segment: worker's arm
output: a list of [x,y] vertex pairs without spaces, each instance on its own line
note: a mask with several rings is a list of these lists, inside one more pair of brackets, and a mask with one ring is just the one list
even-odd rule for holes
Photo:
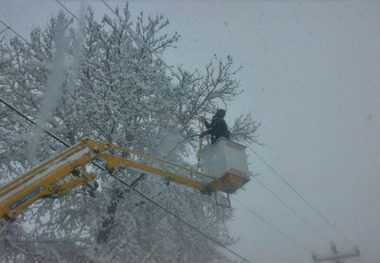
[[206,128],[206,129],[210,129],[211,127],[210,123],[205,119],[203,117],[202,121],[204,124]]

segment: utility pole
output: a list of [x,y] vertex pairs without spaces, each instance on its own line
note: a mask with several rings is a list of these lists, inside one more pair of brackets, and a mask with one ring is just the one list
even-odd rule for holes
[[331,243],[332,255],[331,254],[326,256],[317,256],[314,252],[312,255],[313,262],[324,262],[329,261],[332,263],[343,263],[345,259],[349,258],[358,257],[360,256],[360,251],[356,246],[354,250],[354,251],[349,252],[345,253],[338,253],[336,246],[334,243]]

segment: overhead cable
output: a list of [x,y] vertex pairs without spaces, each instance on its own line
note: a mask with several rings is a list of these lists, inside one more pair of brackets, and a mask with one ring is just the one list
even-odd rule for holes
[[10,30],[24,41],[29,45],[31,46],[31,43],[28,41],[18,33],[9,26],[4,22],[0,19],[0,23],[1,23],[5,26]]
[[305,203],[329,225],[342,237],[348,242],[351,244],[355,244],[349,239],[335,226],[318,210],[304,197],[286,180],[267,162],[251,147],[248,145],[249,148],[266,166],[286,184],[288,188],[289,188]]
[[255,176],[254,179],[266,189],[277,199],[291,211],[301,220],[323,239],[328,242],[330,242],[330,240],[323,234],[314,227],[305,219],[301,216],[291,207],[282,199],[266,185],[262,182]]
[[248,211],[252,214],[254,215],[263,222],[268,225],[279,233],[294,244],[298,246],[308,253],[311,254],[311,250],[308,249],[298,242],[286,234],[277,227],[265,219],[249,208],[240,201],[234,197],[232,195],[232,199],[233,199]]
[[[38,126],[36,122],[31,119],[17,109],[7,102],[1,98],[0,97],[0,102],[1,102],[8,107],[14,111],[19,115],[25,119],[32,124]],[[60,138],[56,135],[46,129],[42,128],[43,131],[58,141],[62,144],[67,147],[70,147],[70,144],[69,144]]]
[[78,21],[80,20],[67,8],[58,0],[55,1],[60,5],[69,13]]

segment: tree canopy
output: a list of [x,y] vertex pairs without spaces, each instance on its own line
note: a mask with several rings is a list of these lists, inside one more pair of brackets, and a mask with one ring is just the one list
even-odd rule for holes
[[[50,137],[42,134],[42,129],[47,129],[72,145],[85,136],[110,142],[168,160],[187,165],[189,155],[195,153],[198,145],[198,138],[194,135],[200,132],[200,120],[206,113],[212,115],[218,107],[226,107],[241,91],[236,75],[240,69],[235,68],[232,57],[222,58],[214,56],[204,68],[189,72],[180,67],[168,67],[160,57],[181,40],[178,34],[168,35],[165,31],[169,23],[163,16],[145,16],[142,12],[133,22],[127,5],[123,10],[115,9],[115,18],[104,15],[102,21],[95,21],[93,9],[88,8],[82,24],[77,28],[73,20],[61,12],[50,20],[45,28],[36,28],[31,31],[29,44],[16,37],[7,41],[2,39],[0,43],[0,93],[2,98],[39,124],[38,129],[4,105],[0,105],[0,183],[4,183],[24,173],[40,162],[63,150],[63,146]],[[93,197],[82,189],[77,189],[63,198],[41,200],[25,211],[15,223],[7,227],[0,239],[1,259],[11,262],[211,262],[226,258],[219,247],[153,204],[148,202],[124,187],[104,172],[92,167],[98,174],[100,186]],[[124,169],[118,169],[118,173],[123,179],[160,204],[227,246],[237,241],[229,234],[225,223],[232,218],[233,212],[217,206],[212,198],[201,194],[196,190],[172,184],[168,188],[161,179]],[[259,125],[248,113],[238,117],[230,128],[232,140],[247,143],[256,142],[256,131]]]

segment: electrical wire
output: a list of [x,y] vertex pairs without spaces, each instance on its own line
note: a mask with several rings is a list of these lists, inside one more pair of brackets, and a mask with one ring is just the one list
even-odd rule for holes
[[228,251],[244,261],[249,263],[249,261],[232,250],[227,247],[217,240],[206,233],[202,231],[197,228],[173,213],[158,203],[141,192],[132,187],[118,177],[110,173],[109,173],[111,176],[121,183],[126,186],[133,191],[149,201],[155,205],[171,215],[186,225],[206,238]]
[[10,30],[24,41],[31,46],[32,46],[30,42],[28,41],[15,31],[13,29],[0,19],[0,23],[1,23],[5,26]]
[[76,16],[67,8],[58,0],[55,1],[60,5],[69,13],[78,21],[80,20],[76,17],[78,16]]
[[251,147],[248,144],[248,147],[267,167],[285,183],[300,199],[304,202],[329,225],[342,237],[348,242],[351,244],[355,244],[349,239],[336,227],[318,210],[304,197],[288,182],[267,162]]
[[[18,33],[14,30],[8,25],[0,19],[0,23],[1,23],[5,26],[16,35],[20,38],[31,47],[33,48],[33,45]],[[48,57],[40,51],[36,50],[34,51],[37,52],[38,55],[41,55],[45,57],[46,58]],[[9,59],[8,61],[10,61]]]
[[291,207],[282,199],[266,185],[262,182],[255,176],[254,179],[266,189],[277,199],[291,211],[301,220],[323,239],[328,242],[330,242],[328,238],[314,227],[305,219],[301,216]]
[[232,196],[231,198],[233,199],[248,211],[252,214],[254,215],[263,222],[271,227],[294,244],[298,246],[304,250],[306,252],[310,254],[312,253],[311,250],[310,250],[306,248],[298,242],[293,239],[283,232],[278,228],[276,226],[269,222],[261,216],[259,215],[255,212],[245,205],[240,201],[236,198]]
[[[0,97],[0,102],[1,102],[8,107],[14,111],[19,115],[34,125],[38,126],[39,125],[24,114],[7,102],[1,98]],[[69,144],[60,138],[56,135],[49,131],[43,128],[42,129],[43,131],[58,141],[62,144],[67,147],[71,147],[70,144]]]

